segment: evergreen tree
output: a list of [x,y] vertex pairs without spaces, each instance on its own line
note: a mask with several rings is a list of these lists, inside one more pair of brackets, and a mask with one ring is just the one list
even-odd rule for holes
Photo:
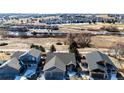
[[55,46],[53,45],[51,45],[50,48],[50,52],[55,52],[56,50]]
[[79,52],[77,48],[77,44],[74,40],[69,46],[69,51],[70,53],[74,53],[75,55],[76,61],[80,62],[81,61],[81,57]]

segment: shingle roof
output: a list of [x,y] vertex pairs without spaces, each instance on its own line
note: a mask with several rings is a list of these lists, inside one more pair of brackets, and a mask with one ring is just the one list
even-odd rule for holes
[[94,52],[86,54],[86,60],[88,63],[88,64],[90,70],[99,69],[103,71],[105,71],[105,68],[97,64],[97,62],[102,62],[103,61],[109,64],[114,66],[112,62],[107,55],[104,54],[98,51],[94,51]]
[[14,57],[18,59],[19,59],[19,58],[23,53],[24,55],[24,52],[18,51],[16,52],[14,52],[11,56],[11,58],[15,58]]
[[0,68],[4,68],[6,66],[13,68],[17,70],[19,70],[21,66],[19,63],[18,59],[17,58],[13,58],[9,60],[0,66]]
[[47,57],[46,62],[47,62],[53,58],[55,56],[57,56],[63,63],[64,61],[65,66],[66,65],[74,64],[76,67],[76,62],[75,55],[72,53],[53,53],[49,52],[47,55]]
[[28,54],[32,56],[37,58],[41,55],[41,51],[37,49],[34,48],[30,49],[30,50],[26,52],[19,56],[21,57],[26,55],[27,54]]
[[37,58],[38,57],[41,55],[41,51],[34,48],[32,48],[28,53],[28,54],[33,56]]
[[54,67],[55,67],[63,71],[66,71],[66,67],[64,63],[63,63],[61,59],[58,58],[60,57],[54,56],[53,58],[46,63],[43,70],[45,71],[50,69]]
[[102,53],[102,58],[109,64],[115,66],[108,56],[107,55]]

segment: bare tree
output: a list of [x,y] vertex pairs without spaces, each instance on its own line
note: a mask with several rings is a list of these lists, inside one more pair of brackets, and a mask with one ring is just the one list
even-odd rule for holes
[[91,39],[91,34],[87,33],[81,33],[83,34],[78,34],[75,38],[76,44],[77,42],[78,47],[82,47],[82,48],[86,47],[90,47]]
[[66,40],[67,42],[66,43],[70,45],[74,40],[75,37],[74,36],[72,33],[69,33],[67,36]]
[[116,43],[118,44],[114,44],[111,48],[111,51],[112,55],[116,56],[114,57],[117,58],[119,57],[119,58],[124,56],[124,45],[120,43]]
[[123,57],[124,59],[124,45],[122,43],[120,46],[120,53],[119,53],[121,57]]
[[71,45],[70,44],[75,41],[77,43],[77,47],[82,48],[86,47],[90,47],[91,39],[91,34],[87,33],[83,33],[71,34],[72,33],[68,34],[67,39],[66,38],[67,44]]

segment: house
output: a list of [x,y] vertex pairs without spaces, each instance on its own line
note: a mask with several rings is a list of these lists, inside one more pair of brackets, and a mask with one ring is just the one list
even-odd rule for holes
[[45,79],[50,80],[61,80],[65,77],[67,72],[70,71],[72,71],[76,66],[76,62],[75,55],[72,53],[48,53],[47,56],[46,63],[43,69],[44,73]]
[[28,78],[26,79],[36,79],[38,74],[38,66],[41,61],[41,51],[33,48],[29,50],[30,51],[22,52],[18,51],[13,53],[11,56],[11,58],[15,58],[18,59],[21,66],[20,72],[19,76],[18,75],[16,79],[19,79],[17,78],[21,76]]
[[116,67],[115,66],[106,54],[104,54],[98,51],[96,51],[86,54],[86,62],[88,63],[89,73],[90,71],[90,76],[94,78],[95,79],[108,79],[110,77],[112,73],[116,73]]
[[12,80],[17,76],[15,75],[19,75],[21,67],[21,65],[20,65],[18,60],[16,59],[18,58],[13,58],[9,60],[0,66],[0,80]]
[[28,34],[26,33],[30,30],[25,26],[10,26],[8,29],[8,33],[6,33],[10,36],[27,36]]
[[27,32],[28,30],[29,29],[25,26],[12,26],[7,29],[14,32]]
[[27,67],[35,66],[35,67],[40,63],[41,59],[41,51],[33,48],[32,49],[26,52],[19,57],[20,62]]
[[30,79],[36,79],[36,78],[38,75],[38,71],[39,71],[38,67],[41,61],[41,51],[33,48],[32,49],[26,52],[19,56],[19,60],[21,65],[22,65],[23,69],[22,70],[23,74],[22,75],[27,78]]
[[28,36],[28,32],[15,32],[9,31],[7,34],[10,36]]
[[65,74],[66,68],[65,64],[63,63],[59,57],[55,56],[50,60],[48,61],[44,67],[43,71],[45,72],[45,79],[50,80],[62,80]]
[[53,53],[49,52],[47,55],[47,57],[46,62],[47,62],[52,58],[55,56],[59,57],[66,66],[67,71],[72,71],[75,66],[76,68],[76,63],[75,54],[73,53]]

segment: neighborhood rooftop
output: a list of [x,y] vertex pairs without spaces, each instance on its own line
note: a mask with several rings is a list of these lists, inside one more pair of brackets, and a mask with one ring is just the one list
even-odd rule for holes
[[69,65],[72,64],[76,66],[76,62],[75,55],[72,53],[50,53],[50,51],[47,55],[47,57],[46,62],[50,62],[48,61],[52,59],[50,58],[54,58],[52,57],[56,56],[62,60],[62,63],[63,61],[65,65]]
[[19,67],[21,67],[17,58],[13,58],[9,60],[0,66],[0,69],[6,67],[4,66],[8,66],[12,68],[19,69],[21,68]]
[[30,50],[26,52],[19,56],[23,56],[28,53],[28,54],[37,58],[38,57],[42,54],[41,53],[39,50],[33,48],[31,49]]
[[23,53],[24,55],[24,52],[18,51],[14,52],[11,56],[11,58],[15,58],[14,57],[18,59],[19,59],[19,58]]
[[44,67],[44,69],[42,70],[46,71],[44,70],[49,70],[51,68],[55,67],[63,71],[66,71],[65,65],[61,59],[59,57],[55,56],[50,60],[48,61]]
[[88,63],[90,70],[99,69],[103,70],[104,72],[105,68],[100,65],[97,64],[97,62],[104,62],[102,61],[106,62],[106,63],[114,66],[114,65],[107,55],[102,53],[98,51],[96,51],[86,54],[86,60]]

